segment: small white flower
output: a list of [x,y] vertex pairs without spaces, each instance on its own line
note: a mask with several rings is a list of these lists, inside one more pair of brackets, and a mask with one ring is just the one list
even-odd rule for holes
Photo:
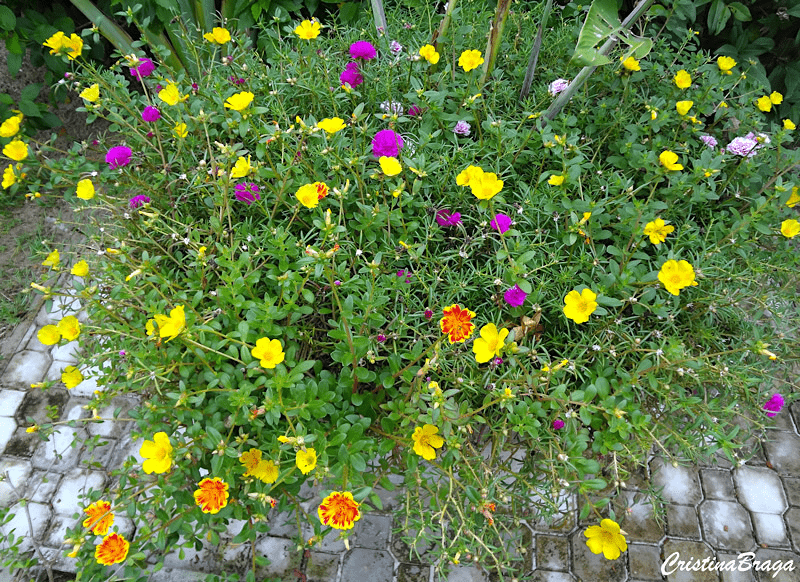
[[357,249],[355,252],[355,254],[358,258],[358,256],[362,256],[363,252],[361,249]]
[[595,344],[592,346],[592,350],[595,351],[599,351],[601,350],[601,346],[597,344]]
[[93,177],[95,177],[99,174],[98,173],[97,171],[93,171],[89,174]]
[[190,243],[190,239],[188,237],[184,237],[186,238],[183,238],[183,242],[186,246],[187,245]]

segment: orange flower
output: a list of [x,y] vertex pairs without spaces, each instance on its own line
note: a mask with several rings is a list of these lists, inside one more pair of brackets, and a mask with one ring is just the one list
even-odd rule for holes
[[114,514],[110,512],[111,506],[109,502],[100,500],[83,509],[88,516],[83,522],[83,526],[91,530],[94,534],[101,535],[106,535],[110,527],[114,521]]
[[323,182],[315,182],[313,185],[317,191],[318,200],[321,200],[328,195],[329,189],[327,185]]
[[194,492],[194,496],[196,503],[204,513],[216,514],[227,505],[229,495],[228,490],[229,485],[219,478],[205,478],[198,483],[199,488]]
[[470,321],[476,314],[470,310],[461,308],[457,303],[443,309],[444,316],[440,321],[440,325],[442,332],[448,335],[450,343],[463,342],[471,335],[475,325]]
[[107,566],[122,562],[126,559],[129,549],[129,542],[124,539],[124,537],[116,533],[113,533],[106,536],[101,543],[95,548],[95,557],[98,563]]
[[355,502],[351,492],[338,492],[334,491],[324,499],[318,508],[318,515],[322,524],[331,526],[332,528],[345,530],[353,527],[355,521],[359,520],[361,516],[359,507],[359,503]]

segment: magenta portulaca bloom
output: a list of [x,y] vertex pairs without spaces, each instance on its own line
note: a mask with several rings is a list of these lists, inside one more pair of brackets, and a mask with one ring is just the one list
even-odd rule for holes
[[106,163],[108,163],[110,169],[116,169],[129,165],[132,154],[132,150],[126,146],[115,146],[108,151],[105,158]]
[[782,395],[778,393],[776,393],[763,405],[763,409],[767,411],[766,415],[771,418],[776,416],[782,409],[785,403],[785,401]]
[[130,73],[133,77],[138,78],[145,78],[151,75],[155,69],[155,66],[151,59],[145,57],[139,59],[139,64],[134,68],[130,68]]
[[148,106],[143,109],[141,116],[145,122],[154,122],[160,119],[161,115],[159,110],[155,107],[151,106]]
[[139,195],[132,197],[129,201],[129,206],[133,209],[138,208],[151,201],[149,197],[145,195]]
[[340,83],[343,85],[348,83],[351,87],[355,87],[363,83],[363,77],[359,72],[358,62],[350,61],[346,66],[344,71],[340,75]]
[[350,54],[353,59],[357,59],[360,58],[366,60],[371,60],[376,58],[376,48],[368,41],[361,40],[350,45]]
[[378,131],[372,141],[372,153],[375,158],[379,158],[383,156],[390,157],[398,157],[400,151],[404,146],[404,141],[401,135],[389,129]]
[[235,198],[240,201],[244,202],[248,205],[250,205],[256,200],[260,200],[260,196],[258,193],[259,189],[257,185],[253,183],[245,182],[244,183],[240,183],[235,186]]
[[501,233],[505,233],[509,229],[512,224],[512,219],[507,215],[500,213],[495,216],[490,222],[490,226]]
[[504,294],[504,298],[507,304],[512,307],[518,307],[524,304],[527,294],[517,285],[513,285],[515,286],[507,290]]
[[407,114],[410,116],[418,116],[422,114],[422,112],[421,108],[416,105],[413,105],[408,109]]
[[447,209],[441,209],[436,212],[435,218],[436,222],[442,227],[457,226],[461,221],[461,214],[458,212],[452,213]]
[[553,428],[557,430],[558,430],[562,429],[565,425],[564,421],[560,419],[555,419],[552,424]]

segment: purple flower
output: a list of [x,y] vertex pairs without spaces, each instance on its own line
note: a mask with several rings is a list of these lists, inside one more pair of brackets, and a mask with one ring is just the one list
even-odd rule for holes
[[151,75],[155,69],[155,64],[148,58],[144,57],[139,59],[138,65],[134,68],[130,68],[130,73],[133,77],[138,78],[143,78],[147,77]]
[[114,146],[107,153],[105,159],[111,170],[126,166],[130,163],[130,159],[132,155],[132,150],[126,146]]
[[373,60],[376,56],[376,49],[370,42],[361,40],[363,41],[358,41],[350,45],[350,54],[353,59],[356,59],[360,58],[366,60]]
[[378,131],[372,141],[372,153],[375,158],[379,158],[383,156],[398,158],[400,150],[404,147],[404,141],[401,135],[389,129]]
[[145,195],[139,195],[132,197],[129,201],[129,206],[133,209],[138,208],[151,201],[149,197]]
[[453,132],[458,135],[468,136],[470,133],[471,127],[469,123],[463,120],[459,120],[453,128]]
[[397,275],[397,277],[403,277],[405,274],[405,270],[401,269],[402,270],[398,270]]
[[771,411],[766,413],[769,418],[775,417],[777,413],[781,411],[785,403],[783,396],[779,393],[775,393],[763,406],[763,410]]
[[701,134],[700,139],[706,146],[711,148],[715,148],[718,144],[717,140],[712,136],[706,135],[702,135]]
[[522,290],[517,284],[515,286],[507,290],[504,294],[504,298],[507,304],[512,307],[517,307],[522,306],[528,294]]
[[403,46],[398,42],[394,40],[392,40],[390,44],[390,51],[394,54],[398,54],[403,51]]
[[564,421],[560,419],[555,419],[552,424],[553,428],[557,430],[562,429],[565,425]]
[[381,343],[385,342],[387,338],[386,337],[384,334],[378,334],[376,339],[377,339],[378,342]]
[[447,209],[441,209],[436,212],[435,218],[436,222],[442,227],[457,226],[461,221],[461,216],[459,212],[452,213]]
[[146,135],[147,138],[153,138],[155,134],[151,131],[148,131],[148,133]]
[[727,152],[744,157],[751,157],[755,155],[759,146],[758,142],[754,139],[746,137],[735,137],[728,145],[726,149]]
[[199,87],[197,83],[196,82],[192,82],[191,86],[193,92],[197,92],[199,89]]
[[512,223],[512,219],[508,216],[503,213],[498,214],[491,220],[490,225],[493,228],[497,230],[501,233],[505,233],[510,227]]
[[568,87],[570,82],[567,80],[559,78],[551,83],[548,88],[548,91],[551,96],[555,96],[557,95]]
[[422,112],[421,108],[416,105],[413,105],[408,109],[407,114],[410,116],[417,116],[422,114]]
[[426,309],[424,313],[424,317],[429,320],[430,319],[431,319],[433,315],[433,311],[429,309]]
[[357,62],[351,60],[346,66],[344,71],[340,75],[340,83],[343,85],[348,83],[351,87],[355,87],[363,83],[363,76],[359,73],[358,64]]
[[260,200],[260,196],[258,193],[259,188],[256,184],[247,182],[236,184],[235,189],[235,198],[240,201],[244,202],[248,205],[250,205],[256,200]]
[[148,106],[143,109],[141,116],[145,122],[154,122],[158,120],[161,116],[160,111],[156,107]]
[[338,287],[339,286],[341,285],[341,281],[339,280],[335,280],[334,283],[334,285]]

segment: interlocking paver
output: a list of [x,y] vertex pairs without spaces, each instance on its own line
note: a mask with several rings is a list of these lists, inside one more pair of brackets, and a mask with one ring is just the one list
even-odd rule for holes
[[4,477],[0,482],[0,507],[6,507],[16,502],[20,497],[24,497],[27,493],[27,483],[32,471],[31,464],[25,461],[11,459],[0,460],[0,476]]
[[[322,582],[335,581],[337,576],[341,557],[337,554],[334,554],[312,551],[309,554],[305,571],[308,582]],[[412,579],[407,582],[415,582]],[[427,577],[425,582],[428,582]]]
[[287,577],[281,579],[288,579],[288,575],[295,569],[300,567],[302,552],[296,550],[294,543],[287,539],[268,536],[266,536],[256,543],[256,552],[260,555],[265,556],[269,559],[271,563],[263,569],[262,577],[270,576]]
[[628,545],[628,558],[630,574],[632,578],[643,580],[662,580],[662,576],[660,570],[661,561],[660,554],[660,548],[655,545],[635,544],[633,543]]
[[670,537],[675,537],[699,539],[700,534],[700,530],[697,512],[693,506],[671,505],[667,505],[666,512],[667,529]]
[[456,566],[451,569],[446,580],[448,582],[488,582],[488,576],[481,569],[474,566]]
[[700,504],[699,509],[703,534],[703,539],[715,548],[742,552],[751,550],[755,544],[752,525],[748,513],[740,504],[732,502],[712,500],[707,500]]
[[562,536],[536,535],[536,568],[553,571],[561,571],[568,572],[570,568],[569,551],[569,539]]
[[576,578],[568,573],[536,570],[530,578],[530,582],[576,582]]
[[796,582],[800,577],[800,554],[793,552],[779,550],[759,548],[755,553],[755,558],[753,563],[759,562],[760,564],[754,566],[756,577],[759,582]]
[[[743,571],[739,571],[738,568],[738,554],[728,553],[717,553],[717,561],[724,564],[725,569],[720,568],[721,582],[756,582],[755,574],[751,570]],[[732,563],[734,570],[729,570],[730,566],[726,565]]]
[[584,530],[579,530],[570,535],[572,558],[572,573],[581,580],[587,580],[610,582],[623,582],[627,577],[625,559],[607,560],[602,556],[593,554],[588,548],[584,534]]
[[0,417],[0,452],[4,451],[9,442],[16,431],[17,427],[17,423],[14,418]]
[[800,457],[797,453],[800,448],[800,437],[796,434],[788,432],[772,432],[773,440],[767,441],[765,445],[767,455],[772,466],[782,475],[800,475]]
[[787,500],[790,505],[796,506],[800,506],[800,478],[784,477],[782,481]]
[[770,469],[765,469],[743,466],[733,471],[733,475],[737,488],[738,499],[747,509],[753,512],[781,514],[787,507],[786,501],[781,481],[776,472]]
[[41,352],[30,350],[27,350],[16,353],[10,360],[3,375],[3,382],[10,387],[21,386],[27,387],[32,383],[37,383],[42,381],[50,364],[50,358],[48,354]]
[[732,501],[736,500],[733,482],[730,471],[726,470],[702,469],[700,472],[702,487],[705,498],[710,499],[716,499]]
[[76,468],[65,474],[52,501],[53,508],[57,514],[69,516],[76,512],[80,513],[85,506],[90,503],[81,497],[93,490],[102,490],[106,477],[104,473],[97,471]]
[[60,482],[62,475],[58,473],[46,472],[48,471],[34,470],[28,480],[27,496],[32,501],[44,503],[48,503],[52,498]]
[[[792,546],[795,551],[800,552],[800,508],[795,507],[791,507],[784,515],[785,522],[789,530],[792,542]],[[800,565],[799,561],[797,565]]]
[[387,548],[391,529],[391,518],[387,516],[376,515],[372,514],[366,514],[356,523],[354,528],[355,538],[355,545],[363,548],[383,550]]
[[[355,548],[344,555],[340,582],[363,582],[367,579],[371,582],[391,582],[393,578],[394,561],[389,551]],[[469,578],[465,580],[473,580]]]
[[[13,531],[16,537],[21,537],[23,540],[20,547],[21,551],[26,551],[33,548],[32,539],[41,540],[47,529],[52,514],[52,510],[47,505],[38,503],[18,503],[10,507],[10,513],[14,516],[8,523],[2,526],[2,531],[7,535]],[[30,522],[34,528],[32,532],[29,526],[28,513],[30,514]],[[0,548],[6,547],[4,542],[0,544]]]
[[17,409],[21,403],[25,395],[24,391],[13,390],[9,389],[2,389],[0,392],[0,417],[14,417]]
[[664,536],[664,529],[656,522],[653,505],[643,495],[641,500],[634,502],[635,496],[637,492],[625,491],[623,495],[628,503],[627,508],[620,512],[621,518],[620,524],[629,535],[631,539],[643,542],[658,543]]
[[697,561],[701,561],[706,558],[713,559],[715,554],[707,545],[701,542],[667,539],[664,543],[662,548],[664,557],[665,570],[668,582],[719,582],[719,573],[710,571],[687,571],[681,568],[679,562],[687,562],[689,567]]
[[53,471],[64,471],[76,465],[81,453],[81,442],[86,436],[84,431],[66,426],[61,426],[51,435],[48,441],[41,442],[32,458],[33,466],[38,469]]
[[657,457],[651,461],[650,467],[654,485],[659,488],[663,488],[663,496],[666,501],[679,504],[692,505],[699,503],[702,499],[702,494],[699,479],[698,469],[679,465],[675,467],[670,463],[665,463],[662,458]]
[[775,430],[794,431],[795,429],[794,423],[792,421],[791,414],[778,414],[770,420],[772,424],[771,430]]
[[787,530],[782,516],[773,514],[757,513],[751,513],[757,540],[760,544],[765,544],[771,547],[773,546],[786,547],[790,546]]

